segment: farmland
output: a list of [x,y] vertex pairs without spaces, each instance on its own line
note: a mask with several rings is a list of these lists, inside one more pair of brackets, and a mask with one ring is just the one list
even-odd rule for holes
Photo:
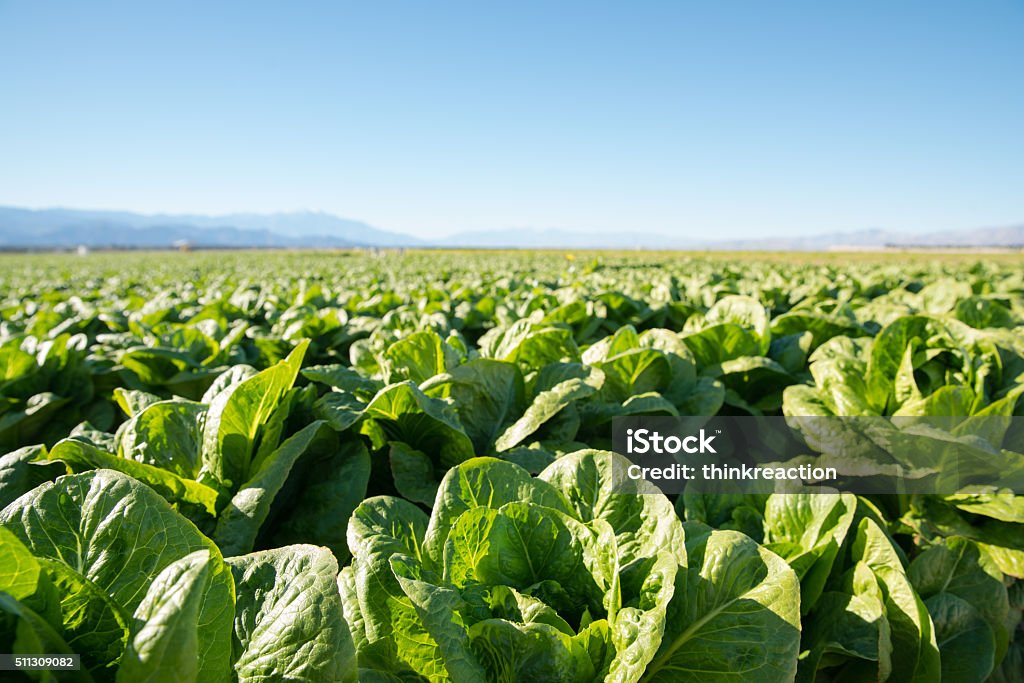
[[[1024,270],[1019,255],[721,254],[414,251],[400,254],[227,252],[1,256],[0,274],[0,653],[81,654],[82,668],[57,679],[83,681],[641,682],[701,681],[1024,681],[1024,498],[1003,492],[877,496],[831,493],[629,495],[610,492],[612,419],[632,415],[907,416],[1012,417],[1024,415]],[[1003,449],[1006,429],[968,435]]]

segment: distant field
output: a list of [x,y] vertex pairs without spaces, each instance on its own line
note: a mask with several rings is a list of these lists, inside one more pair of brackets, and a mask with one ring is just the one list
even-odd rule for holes
[[549,263],[551,258],[596,259],[606,263],[674,263],[681,259],[719,263],[761,261],[768,263],[784,264],[905,263],[913,264],[972,263],[1024,264],[1024,251],[1009,249],[935,249],[915,250],[891,249],[811,252],[807,251],[694,251],[660,250],[474,249],[378,249],[298,250],[252,249],[248,250],[203,250],[184,252],[169,250],[92,251],[83,256],[71,252],[49,253],[44,252],[12,253],[0,252],[0,262],[14,267],[47,264],[78,264],[84,267],[114,263],[125,266],[134,262],[146,264],[156,262],[169,264],[197,266],[263,259],[269,264],[347,256],[357,258],[372,254],[377,258],[429,258],[433,255],[445,255],[454,259],[467,258],[473,255],[495,255],[515,261],[537,259],[542,263]]

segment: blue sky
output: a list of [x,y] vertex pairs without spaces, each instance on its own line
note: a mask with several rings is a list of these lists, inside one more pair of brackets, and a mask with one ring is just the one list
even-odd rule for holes
[[653,232],[692,237],[764,237],[874,228],[914,231],[1010,224],[1024,220],[1024,1],[699,2],[44,2],[0,0],[0,204],[204,213],[323,210],[412,234],[431,237],[463,230],[519,228]]

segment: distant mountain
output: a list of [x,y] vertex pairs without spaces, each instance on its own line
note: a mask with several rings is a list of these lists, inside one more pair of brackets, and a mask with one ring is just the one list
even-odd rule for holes
[[416,238],[379,229],[359,221],[342,219],[326,213],[304,212],[269,214],[234,214],[218,216],[158,214],[148,215],[116,211],[95,211],[64,209],[48,209],[34,210],[0,206],[0,247],[50,248],[83,245],[101,247],[168,247],[183,241],[206,247],[306,247],[411,246],[421,244]]
[[1024,224],[1012,226],[955,231],[943,231],[924,233],[903,233],[876,229],[842,233],[831,233],[800,237],[780,237],[740,240],[681,239],[655,234],[624,231],[620,233],[588,233],[563,231],[515,230],[470,232],[458,233],[440,241],[444,246],[494,248],[571,248],[668,249],[726,251],[820,251],[845,249],[874,249],[908,247],[1024,247]]
[[[919,236],[916,241],[909,241],[912,245],[959,246],[989,246],[1012,247],[1024,247],[1024,224],[1009,226],[993,227],[971,230],[934,232]],[[897,237],[893,237],[889,243],[896,245],[902,244]]]
[[646,232],[624,231],[613,233],[528,229],[487,230],[458,233],[445,238],[422,240],[399,233],[385,231],[359,221],[344,219],[323,212],[303,212],[264,214],[243,213],[214,216],[179,214],[146,215],[127,212],[0,207],[0,248],[72,248],[76,246],[166,248],[185,241],[197,247],[245,248],[250,247],[341,248],[351,247],[558,248],[729,250],[821,251],[835,249],[877,249],[891,247],[1024,247],[1024,224],[980,229],[909,234],[875,229],[844,233],[832,233],[801,237],[779,237],[750,240],[715,240],[672,237]]
[[1011,247],[1024,248],[1024,224],[1012,226],[920,233],[904,233],[874,229],[844,233],[833,233],[804,237],[780,238],[768,238],[753,240],[710,241],[692,244],[691,248],[715,250],[733,250],[818,251],[851,249],[973,247],[1006,248]]

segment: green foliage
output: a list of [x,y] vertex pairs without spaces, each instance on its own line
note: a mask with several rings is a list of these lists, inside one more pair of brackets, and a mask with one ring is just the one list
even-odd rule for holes
[[948,417],[948,430],[849,430],[849,469],[886,457],[923,471],[939,444],[956,439],[982,465],[996,454],[1013,463],[1024,401],[1024,276],[1018,263],[916,262],[852,259],[729,260],[648,253],[571,260],[554,253],[192,254],[1,257],[0,284],[0,653],[82,653],[83,670],[59,679],[90,681],[626,682],[631,681],[1020,681],[1024,663],[1024,503],[1009,491],[966,489],[954,495],[857,496],[835,493],[714,494],[692,486],[674,500],[651,488],[612,490],[611,420],[626,415],[785,415],[811,439],[819,437],[812,416]]

